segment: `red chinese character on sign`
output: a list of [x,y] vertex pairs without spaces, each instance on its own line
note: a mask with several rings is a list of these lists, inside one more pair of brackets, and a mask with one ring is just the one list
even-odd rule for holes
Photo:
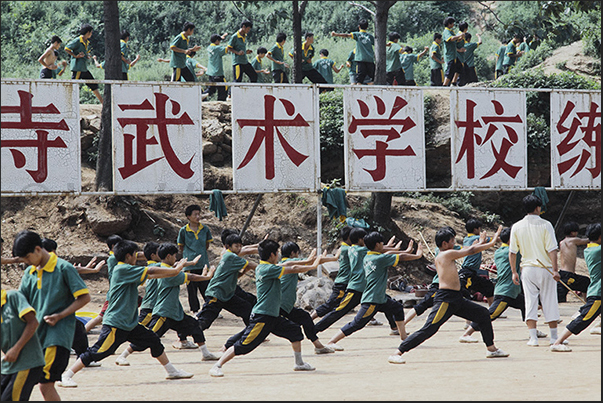
[[521,117],[518,115],[512,117],[508,116],[502,116],[504,113],[504,108],[502,104],[495,100],[491,101],[494,107],[496,116],[482,116],[482,120],[488,129],[484,138],[477,134],[476,129],[480,129],[484,127],[479,119],[475,120],[475,112],[476,102],[468,99],[466,105],[466,121],[454,121],[458,128],[465,128],[465,132],[459,153],[455,163],[459,163],[465,156],[467,163],[467,178],[472,180],[475,176],[475,146],[483,146],[490,141],[499,128],[495,123],[501,123],[505,130],[507,137],[503,138],[499,151],[491,141],[491,147],[494,158],[494,162],[490,170],[480,178],[485,179],[492,176],[502,169],[510,177],[515,178],[522,168],[508,163],[506,159],[510,150],[513,145],[517,144],[519,138],[516,131],[508,124],[517,123],[522,123]]
[[[368,105],[361,100],[357,100],[362,117],[359,119],[353,116],[350,124],[348,130],[350,134],[355,133],[358,127],[367,126],[369,127],[382,126],[381,128],[360,130],[360,132],[364,138],[371,136],[386,136],[386,141],[376,141],[375,149],[352,149],[356,156],[361,159],[367,156],[371,156],[376,158],[376,168],[373,170],[363,169],[369,173],[375,182],[383,180],[386,175],[386,158],[389,156],[415,156],[416,154],[411,146],[401,149],[390,149],[388,143],[393,140],[401,138],[401,134],[416,126],[416,123],[409,117],[402,119],[393,119],[397,114],[401,110],[407,105],[407,101],[397,95],[388,118],[386,115],[387,109],[384,101],[379,96],[374,96],[377,108],[377,114],[383,117],[377,118],[367,118],[370,113],[370,109]],[[402,126],[401,131],[396,130],[396,126]]]
[[60,112],[53,103],[43,107],[34,107],[32,103],[33,95],[28,92],[19,90],[18,93],[20,101],[20,106],[1,106],[1,114],[20,114],[20,121],[3,121],[0,123],[3,129],[36,129],[37,140],[1,140],[1,147],[8,147],[12,155],[16,168],[20,169],[24,167],[26,163],[26,159],[23,153],[15,148],[37,148],[38,157],[37,160],[38,168],[35,170],[26,170],[36,183],[41,183],[46,180],[48,173],[47,150],[50,148],[67,148],[67,146],[61,137],[57,136],[53,141],[48,139],[49,130],[54,130],[69,131],[69,127],[63,118],[60,122],[34,122],[32,118],[32,114],[60,114]]
[[[147,99],[139,105],[123,104],[118,105],[122,111],[131,110],[156,110],[156,118],[118,118],[117,120],[122,128],[131,125],[136,125],[136,135],[124,133],[124,166],[118,169],[124,180],[163,158],[159,157],[151,160],[147,160],[147,146],[158,144],[157,138],[153,137],[147,138],[147,132],[150,125],[156,125],[158,129],[160,146],[169,165],[177,175],[185,179],[189,179],[194,175],[194,171],[190,168],[194,155],[187,163],[182,163],[177,156],[171,144],[167,129],[168,125],[191,125],[195,124],[185,111],[180,118],[166,118],[166,108],[169,97],[161,93],[154,93],[156,104],[155,109]],[[180,113],[181,105],[171,99],[171,112],[174,116]],[[136,162],[133,155],[136,150]]]
[[[579,144],[581,140],[588,146],[588,149],[583,149],[581,154],[562,162],[557,165],[560,174],[562,175],[569,170],[579,161],[578,165],[571,177],[575,176],[585,168],[586,164],[591,157],[591,148],[595,147],[595,166],[587,169],[591,174],[593,178],[598,177],[601,171],[601,123],[600,125],[601,113],[599,107],[596,103],[591,103],[589,112],[576,112],[577,118],[574,118],[570,127],[563,126],[575,107],[574,103],[570,101],[567,103],[560,119],[556,126],[560,135],[567,133],[557,148],[560,158],[574,149]],[[582,132],[584,137],[572,142],[579,128]],[[581,126],[583,118],[588,118],[586,126]],[[595,125],[595,119],[599,119],[599,123]]]
[[[254,138],[246,155],[237,169],[245,167],[255,156],[258,152],[261,146],[265,141],[265,165],[266,179],[271,180],[275,178],[274,141],[275,131],[280,143],[289,159],[297,166],[300,166],[309,156],[301,154],[288,143],[278,128],[281,127],[309,127],[308,123],[299,113],[292,119],[276,119],[274,116],[275,103],[277,98],[271,95],[264,95],[265,109],[265,116],[263,120],[245,119],[238,119],[237,122],[240,128],[249,127],[257,127]],[[279,99],[289,116],[293,116],[295,112],[295,105],[286,99]]]

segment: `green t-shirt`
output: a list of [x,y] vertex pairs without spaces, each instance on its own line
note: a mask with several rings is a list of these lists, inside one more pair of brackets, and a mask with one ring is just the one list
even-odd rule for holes
[[[14,290],[5,291],[1,289],[1,312],[0,341],[1,351],[6,352],[12,348],[18,341],[21,337],[26,326],[26,322],[23,318],[28,312],[36,312],[21,292]],[[2,361],[1,368],[2,375],[8,375],[36,367],[40,367],[45,365],[45,361],[41,345],[37,334],[34,334],[30,340],[24,346],[15,362]]]
[[[158,287],[157,300],[152,314],[155,316],[163,317],[171,319],[175,321],[180,321],[184,319],[184,311],[179,299],[180,289],[180,285],[185,284],[189,282],[187,273],[181,271],[176,276],[158,279]],[[172,267],[164,263],[161,263],[161,267],[171,268]]]
[[[482,258],[482,254],[483,253],[479,252],[472,255],[466,256],[462,264],[462,268],[469,269],[475,271],[479,270],[481,267]],[[463,240],[463,248],[467,248],[471,246],[475,240],[479,240],[480,236],[479,234],[468,234]],[[488,236],[487,241],[489,242],[490,238]]]
[[[268,55],[269,55],[274,59],[281,62],[284,62],[284,49],[279,43],[275,43],[268,51]],[[271,61],[271,71],[280,70],[286,70],[285,66],[274,62],[275,61]]]
[[[522,42],[521,42],[518,48],[518,50],[524,52],[524,54],[528,53],[531,49],[528,43],[524,41]],[[519,60],[521,57],[520,55]]]
[[439,59],[440,60],[442,60],[442,52],[441,45],[437,43],[434,41],[431,46],[429,53],[430,53],[430,67],[432,70],[441,69],[443,65],[439,63],[432,59],[431,56],[435,54],[435,57]]
[[349,74],[356,74],[356,68],[355,53],[355,49],[351,51],[350,52],[347,60],[350,64],[349,71]]
[[[522,291],[521,285],[515,285],[512,280],[512,271],[509,259],[509,245],[503,243],[501,247],[497,249],[494,255],[494,262],[496,266],[497,274],[497,278],[494,291],[494,295],[506,296],[512,298],[516,298]],[[521,272],[520,267],[521,255],[518,253],[516,264],[516,271],[520,274]]]
[[241,51],[245,52],[241,55],[237,55],[234,53],[232,53],[232,64],[235,65],[239,64],[242,65],[249,63],[247,58],[246,51],[246,36],[241,36],[238,31],[232,35],[229,41],[228,47],[236,51]]
[[513,66],[516,62],[516,57],[510,57],[510,55],[514,55],[517,53],[517,49],[513,41],[511,41],[506,47],[504,61],[503,60],[503,65]]
[[400,57],[401,64],[404,71],[405,78],[407,81],[414,80],[414,64],[418,62],[420,58],[418,55],[413,54],[409,54],[405,52],[405,53],[401,54]]
[[[141,303],[140,309],[153,309],[156,303],[158,290],[158,279],[148,279],[145,284],[145,294]],[[149,260],[147,263],[147,267],[160,267],[162,263]]]
[[321,57],[321,58],[314,62],[313,67],[324,77],[328,84],[333,84],[333,66],[335,63],[334,61],[325,57]]
[[209,266],[209,262],[207,248],[207,242],[213,241],[211,233],[208,227],[201,224],[198,225],[197,232],[194,232],[191,228],[189,224],[181,228],[178,235],[177,240],[178,245],[183,247],[183,257],[188,259],[188,261],[194,260],[200,253],[202,256],[196,265],[186,267],[184,271],[198,270],[202,270],[206,264]]
[[456,35],[453,30],[449,28],[445,28],[442,34],[442,38],[444,46],[444,61],[447,63],[456,59],[458,54],[456,46],[457,42],[450,39]]
[[[280,280],[281,284],[281,309],[287,313],[289,313],[294,308],[297,296],[298,273],[289,273],[282,276]],[[298,261],[302,259],[298,258],[283,258],[280,262],[291,261]]]
[[601,244],[589,243],[584,251],[584,258],[589,272],[590,280],[590,284],[587,291],[587,297],[601,297]]
[[369,250],[366,247],[358,245],[353,245],[348,249],[348,253],[350,264],[350,269],[351,273],[349,281],[347,287],[348,291],[349,289],[360,292],[364,292],[366,285],[366,281],[365,274],[363,266],[364,259],[366,255]]
[[87,64],[89,53],[89,41],[84,40],[83,36],[79,36],[67,44],[64,50],[70,50],[73,54],[77,55],[82,52],[86,55],[81,58],[77,58],[71,57],[70,62],[70,67],[71,71],[76,71],[83,72],[88,71]]
[[403,51],[402,47],[397,43],[389,42],[391,45],[387,47],[386,54],[386,60],[387,72],[392,72],[400,70],[402,67],[400,60],[400,55]]
[[506,50],[506,45],[502,45],[498,50],[496,54],[497,58],[496,63],[496,70],[503,71],[503,64],[505,56]]
[[37,333],[43,349],[52,346],[59,346],[70,349],[72,344],[75,330],[75,317],[74,313],[60,320],[56,325],[51,326],[44,321],[45,316],[61,312],[74,302],[80,295],[89,294],[89,290],[75,268],[68,262],[60,258],[51,252],[50,258],[44,267],[39,270],[32,265],[25,270],[19,289],[34,309],[39,323]]
[[340,248],[341,250],[340,255],[338,261],[339,267],[337,275],[334,281],[334,284],[342,284],[346,285],[348,284],[351,272],[350,271],[350,263],[348,253],[348,249],[351,247],[343,241]]
[[[127,59],[128,59],[129,50],[129,46],[128,43],[123,40],[120,40],[120,47],[121,55]],[[128,73],[130,66],[122,60],[122,72],[124,73]]]
[[206,294],[209,297],[218,299],[219,301],[226,302],[230,300],[235,294],[239,272],[245,268],[248,264],[247,260],[228,250],[228,251],[223,254],[214,274],[207,287]]
[[355,58],[356,62],[370,62],[374,63],[375,60],[374,55],[374,36],[364,30],[360,30],[359,32],[355,32],[351,33],[353,39],[356,40],[356,49]]
[[281,284],[280,280],[284,273],[284,268],[270,263],[266,261],[260,261],[260,264],[256,267],[255,274],[256,279],[257,301],[251,313],[276,317],[280,316],[281,300],[282,302]]
[[127,331],[130,331],[136,327],[138,323],[138,286],[142,285],[147,279],[148,268],[144,266],[135,266],[122,262],[118,262],[113,271],[113,275],[108,296],[108,306],[103,317],[103,325],[105,325]]
[[[189,70],[193,76],[195,82],[197,81],[196,70],[196,68],[200,66],[200,64],[193,58],[191,56],[187,55],[186,60],[186,66]],[[183,78],[184,77],[180,78],[183,79]]]
[[464,47],[466,50],[464,54],[464,61],[467,67],[474,67],[475,65],[475,61],[474,52],[479,46],[479,44],[474,42],[468,42],[470,43],[465,43]]
[[369,251],[364,259],[364,263],[363,267],[366,278],[366,287],[361,299],[361,303],[384,304],[387,300],[387,293],[386,295],[388,272],[388,268],[397,265],[399,261],[399,255],[395,254],[383,254],[373,251]]
[[[466,61],[466,53],[464,52],[459,52],[458,50],[464,47],[464,46],[466,42],[464,39],[456,42],[457,54],[457,58],[460,62],[464,64]],[[461,30],[460,32],[459,30],[458,34],[462,34]]]
[[[304,50],[303,50],[304,46],[304,44],[302,44],[302,52],[303,52],[302,59],[302,71],[308,71],[313,69],[312,59],[315,55],[315,51],[312,45],[309,45],[308,49]],[[289,53],[289,56],[292,57],[294,56],[294,48],[292,48]]]
[[[173,51],[171,51],[170,67],[175,68],[181,68],[181,69],[186,67],[186,54]],[[180,33],[171,41],[170,47],[173,46],[186,51],[189,47],[189,42],[190,38],[185,36],[184,33]]]
[[208,70],[206,74],[209,76],[224,76],[223,61],[223,57],[227,52],[227,46],[221,45],[212,44],[207,47],[208,57]]
[[265,83],[270,81],[268,75],[263,72],[260,71],[265,69],[264,68],[264,67],[261,60],[260,61],[259,56],[255,56],[257,57],[254,57],[250,64],[256,71],[258,78],[258,82],[261,83]]

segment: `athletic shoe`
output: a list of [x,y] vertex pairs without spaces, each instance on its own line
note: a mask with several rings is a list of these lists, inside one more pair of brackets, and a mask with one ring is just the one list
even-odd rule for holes
[[590,329],[590,334],[595,335],[601,335],[601,327],[599,326],[595,326]]
[[537,339],[533,339],[531,337],[527,343],[528,346],[534,347],[538,347],[539,345],[539,343]]
[[89,363],[87,367],[100,367],[102,364],[99,362],[93,361]]
[[500,349],[498,349],[494,351],[488,351],[486,358],[497,358],[508,357],[509,355],[509,353],[507,353]]
[[176,349],[198,349],[199,347],[198,345],[188,340],[183,340],[185,341],[178,341],[172,344],[172,347]]
[[391,329],[389,335],[400,335],[399,330],[397,329]]
[[315,348],[314,350],[315,354],[323,354],[334,353],[335,351],[334,349],[328,346],[325,346],[321,348]]
[[58,386],[66,388],[73,388],[78,387],[78,384],[70,377],[68,377],[64,375],[62,375],[62,377],[61,381],[57,382],[57,386]]
[[306,363],[301,364],[303,365],[295,365],[294,367],[294,371],[314,371],[316,368],[311,365],[312,364]]
[[537,330],[537,337],[540,338],[545,338],[549,335],[548,334],[543,332],[539,330]]
[[554,344],[550,346],[550,351],[557,352],[571,352],[572,350],[569,346],[562,344]]
[[459,342],[462,343],[475,343],[479,342],[479,340],[470,335],[466,336],[464,335],[459,338]]
[[194,374],[186,372],[187,371],[179,370],[177,369],[175,372],[166,376],[166,379],[186,379],[191,378],[195,375]]
[[375,326],[379,326],[384,324],[375,318],[373,318],[369,321],[368,325]]
[[334,343],[330,343],[326,346],[329,347],[335,351],[344,351],[344,348]]
[[405,364],[405,359],[401,356],[403,355],[392,355],[388,357],[388,362],[394,364]]
[[209,353],[208,355],[203,355],[202,360],[203,361],[215,361],[219,360],[222,354],[217,355],[213,353]]
[[209,371],[210,376],[215,377],[223,377],[224,375],[224,374],[221,367],[219,367],[216,365],[214,365]]
[[119,366],[130,366],[130,364],[127,360],[127,359],[121,356],[118,356],[115,361],[115,364]]

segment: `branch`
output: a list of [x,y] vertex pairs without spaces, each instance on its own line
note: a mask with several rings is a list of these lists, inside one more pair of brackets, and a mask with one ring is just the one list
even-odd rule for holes
[[480,1],[478,1],[479,4],[488,9],[493,16],[502,24],[505,25],[497,16],[491,8],[486,4]]
[[238,6],[236,1],[232,1],[233,4],[239,13],[241,13],[244,17],[248,18],[247,17],[243,11],[238,7],[240,6]]
[[299,15],[303,17],[305,10],[306,7],[308,3],[308,1],[302,1],[299,7]]
[[348,3],[351,5],[361,8],[368,12],[372,15],[375,16],[376,14],[375,12],[369,9],[363,5],[349,1]]

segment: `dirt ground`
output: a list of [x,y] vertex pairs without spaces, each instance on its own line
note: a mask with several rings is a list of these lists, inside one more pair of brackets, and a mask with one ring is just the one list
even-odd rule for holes
[[[436,335],[405,355],[406,365],[388,364],[387,358],[399,344],[398,336],[390,336],[388,326],[369,326],[339,342],[346,351],[325,355],[314,355],[312,345],[307,339],[302,344],[305,360],[316,367],[316,372],[293,372],[293,357],[289,342],[273,335],[249,355],[236,357],[223,367],[225,377],[213,378],[207,374],[214,362],[202,362],[199,350],[175,350],[170,345],[177,340],[176,332],[169,331],[162,340],[169,358],[175,366],[195,374],[191,380],[166,380],[164,370],[148,351],[134,354],[127,358],[132,366],[122,368],[114,364],[115,356],[104,359],[101,367],[84,369],[73,378],[80,386],[72,389],[58,388],[61,399],[69,401],[153,400],[162,401],[225,400],[315,401],[344,400],[373,401],[384,400],[425,401],[499,400],[548,401],[601,401],[601,338],[586,331],[570,338],[571,353],[553,353],[548,350],[548,339],[540,339],[541,347],[527,347],[527,330],[517,310],[509,309],[505,313],[508,317],[494,322],[496,346],[510,353],[508,358],[486,359],[484,343],[462,344],[457,341],[463,330],[464,320],[452,317]],[[223,312],[224,319],[219,319],[205,333],[210,351],[217,351],[228,337],[242,329],[242,321],[227,312]],[[568,303],[560,304],[562,320],[560,332],[581,303],[570,294]],[[324,343],[355,315],[351,313],[319,335]],[[422,315],[410,323],[407,330],[411,332],[421,327],[426,316]],[[39,390],[35,388],[30,400],[42,400]],[[99,335],[90,333],[89,340],[93,344]],[[85,308],[98,311],[96,302]],[[385,317],[380,312],[376,317],[386,324]],[[547,326],[539,322],[539,329],[548,332]],[[94,295],[94,301],[102,300],[102,295]],[[126,345],[122,345],[116,352],[121,353]],[[76,357],[71,356],[70,365]]]

